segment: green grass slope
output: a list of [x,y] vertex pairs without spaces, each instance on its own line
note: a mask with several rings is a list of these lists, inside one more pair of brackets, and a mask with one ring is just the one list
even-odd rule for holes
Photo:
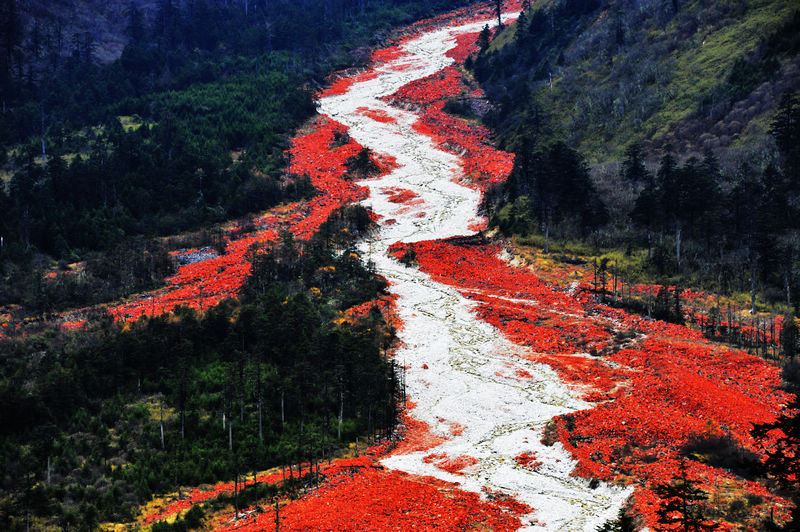
[[793,0],[770,0],[705,2],[697,0],[678,2],[677,12],[672,2],[642,1],[544,0],[536,3],[519,22],[506,29],[476,63],[475,74],[501,109],[488,119],[498,128],[506,145],[523,131],[531,131],[531,115],[548,129],[543,132],[565,140],[588,156],[592,162],[599,163],[618,157],[629,142],[641,141],[649,153],[670,144],[680,153],[702,152],[707,149],[757,149],[782,93],[800,83],[798,52],[800,18]]

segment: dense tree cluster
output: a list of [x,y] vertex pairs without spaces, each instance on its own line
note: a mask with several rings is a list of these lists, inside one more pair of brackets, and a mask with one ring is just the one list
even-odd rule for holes
[[[759,293],[769,300],[792,307],[798,299],[798,200],[800,196],[800,180],[797,145],[800,140],[800,108],[794,95],[786,94],[773,121],[771,132],[778,149],[774,160],[761,170],[745,163],[734,170],[723,170],[714,154],[708,151],[702,159],[692,156],[679,163],[677,154],[668,150],[653,171],[645,162],[643,151],[638,144],[629,145],[620,166],[618,183],[635,191],[634,200],[622,209],[609,212],[602,202],[608,199],[597,192],[579,153],[558,142],[546,149],[530,150],[531,141],[520,142],[513,172],[508,182],[486,196],[492,222],[506,232],[520,234],[540,232],[546,237],[554,226],[559,237],[586,238],[593,230],[595,242],[609,247],[640,246],[647,249],[646,267],[659,278],[686,276],[725,293],[749,291],[753,308]],[[607,221],[612,223],[597,232]]]
[[[673,152],[664,153],[656,172],[646,170],[638,146],[629,146],[621,171],[622,181],[640,189],[629,216],[640,236],[646,238],[650,265],[661,275],[678,275],[687,271],[723,291],[750,291],[753,307],[757,290],[773,301],[783,301],[790,308],[796,300],[797,226],[796,200],[800,195],[800,175],[795,162],[800,130],[796,125],[800,118],[800,111],[794,95],[786,94],[773,122],[772,133],[778,147],[778,157],[761,171],[745,163],[732,171],[721,170],[714,153],[707,152],[702,160],[691,156],[679,165]],[[655,252],[650,253],[656,234],[659,243]],[[690,251],[689,256],[681,250],[684,243]]]
[[67,309],[80,308],[113,300],[121,296],[161,286],[166,277],[174,273],[176,265],[163,242],[155,239],[129,238],[118,245],[105,251],[88,253],[84,264],[73,267],[61,260],[55,269],[47,267],[38,260],[29,265],[5,262],[4,277],[0,279],[0,306],[19,304],[29,313],[44,316]]
[[[540,9],[525,9],[517,23],[514,45],[504,47],[492,53],[479,56],[474,65],[475,77],[490,90],[499,84],[503,85],[495,93],[508,87],[521,96],[530,90],[529,82],[550,78],[556,63],[560,60],[557,54],[589,20],[589,16],[601,6],[600,0],[565,0],[560,2],[552,2]],[[505,87],[507,78],[513,78],[516,83]],[[486,46],[481,46],[482,50],[486,50]]]
[[129,519],[134,506],[158,492],[213,481],[275,465],[322,458],[345,442],[389,428],[395,423],[396,387],[392,365],[382,354],[394,334],[377,309],[348,318],[342,311],[381,296],[387,285],[349,249],[353,235],[366,229],[369,219],[361,208],[337,214],[324,228],[322,236],[300,245],[288,235],[264,252],[255,251],[253,271],[245,287],[241,305],[228,300],[199,316],[189,309],[123,326],[106,321],[94,328],[64,336],[5,342],[0,387],[0,419],[2,466],[0,470],[0,522],[5,530],[24,529],[26,514],[65,526],[80,524],[90,529],[98,519]]
[[[772,115],[769,140],[774,148],[763,151],[761,160],[742,160],[734,164],[724,151],[707,149],[702,156],[665,144],[655,152],[652,142],[632,142],[615,150],[623,155],[614,162],[620,170],[609,179],[607,165],[590,179],[584,160],[594,155],[579,150],[585,133],[572,134],[562,127],[581,110],[553,107],[551,73],[569,71],[569,61],[578,61],[573,35],[581,34],[580,39],[615,39],[619,49],[611,56],[623,58],[622,47],[632,47],[633,29],[611,3],[556,1],[526,8],[509,37],[500,34],[501,46],[484,46],[471,66],[496,108],[483,118],[498,129],[501,143],[516,154],[514,170],[509,182],[489,193],[486,204],[493,223],[508,233],[543,235],[546,248],[551,237],[580,239],[597,247],[617,248],[628,253],[646,249],[645,269],[650,277],[671,278],[681,284],[693,281],[723,293],[749,293],[753,311],[759,298],[791,308],[798,299],[798,204],[800,185],[798,146],[800,113],[796,95],[785,93]],[[762,47],[733,64],[730,76],[720,84],[720,97],[732,102],[753,90],[755,80],[766,81],[775,71],[777,62],[798,52],[794,28],[800,18],[793,16],[764,38]],[[607,35],[592,33],[609,25],[616,17],[618,30]],[[564,98],[569,89],[563,80],[557,98]],[[580,163],[571,165],[556,153],[567,154]],[[631,75],[615,70],[612,64],[608,77]],[[684,17],[687,13],[670,10],[669,17]],[[680,145],[693,142],[680,138]]]
[[[457,0],[428,2],[312,0],[300,7],[288,1],[244,2],[158,0],[154,13],[144,14],[134,1],[125,8],[128,43],[118,61],[101,65],[94,60],[95,34],[57,37],[58,23],[35,19],[26,26],[17,1],[0,1],[0,101],[0,213],[0,283],[3,303],[22,303],[37,313],[65,306],[67,300],[87,304],[122,294],[84,283],[91,297],[38,297],[41,276],[27,275],[47,265],[47,256],[70,263],[88,258],[90,254],[129,247],[126,239],[137,234],[150,237],[206,226],[314,193],[304,176],[285,176],[287,136],[315,111],[311,93],[332,70],[369,58],[364,47],[386,36],[390,28],[459,4]],[[140,277],[127,288],[149,288],[163,270]],[[60,300],[63,304],[50,305],[48,299]]]
[[[742,149],[737,140],[757,141],[761,130],[747,127],[754,120],[762,119],[773,109],[782,92],[796,85],[793,77],[799,50],[797,35],[800,15],[789,3],[777,2],[761,13],[761,7],[750,4],[727,4],[686,1],[677,10],[668,2],[649,2],[635,6],[626,0],[593,1],[575,0],[544,0],[527,7],[517,22],[499,35],[498,44],[484,47],[484,52],[468,64],[496,106],[484,119],[497,130],[503,148],[513,145],[517,137],[533,129],[550,130],[595,160],[606,162],[620,155],[623,147],[635,141],[644,143],[648,158],[671,143],[679,154],[724,148]],[[763,37],[743,43],[750,24],[765,28]]]
[[[285,187],[279,173],[284,163],[282,135],[315,110],[308,94],[285,89],[293,82],[287,75],[275,72],[224,83],[216,83],[142,100],[125,102],[125,111],[136,115],[138,111],[161,117],[158,123],[142,123],[126,131],[115,114],[111,114],[92,140],[63,137],[51,147],[47,164],[37,164],[35,150],[27,151],[8,187],[8,197],[0,197],[7,206],[0,228],[8,246],[6,253],[13,254],[15,244],[23,250],[31,246],[57,257],[80,256],[85,250],[108,249],[119,244],[127,235],[167,233],[216,222],[264,208],[308,190],[301,187]],[[79,151],[85,141],[91,151],[66,161],[62,156]],[[236,165],[230,156],[234,150],[242,152]]]
[[588,167],[579,153],[562,142],[557,142],[545,149],[532,150],[532,142],[525,137],[517,153],[513,170],[508,180],[487,192],[485,204],[493,215],[491,220],[506,232],[522,234],[533,231],[542,231],[545,236],[545,251],[548,250],[549,237],[552,227],[558,227],[561,234],[585,234],[605,223],[609,217],[590,178]]

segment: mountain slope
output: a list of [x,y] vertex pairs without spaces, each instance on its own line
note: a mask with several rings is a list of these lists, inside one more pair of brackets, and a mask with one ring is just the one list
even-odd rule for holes
[[158,2],[154,0],[138,0],[134,3],[128,0],[64,0],[57,2],[38,0],[20,0],[19,5],[20,22],[25,29],[24,47],[30,55],[36,47],[46,48],[48,53],[66,57],[71,55],[75,36],[79,39],[88,34],[94,43],[93,55],[96,60],[102,63],[108,63],[118,58],[129,40],[126,30],[128,23],[128,10],[130,5],[134,5],[142,12],[143,20],[149,23],[155,19]]
[[519,113],[542,115],[554,134],[587,154],[592,161],[603,162],[621,154],[624,146],[634,141],[642,142],[648,153],[669,144],[680,153],[702,152],[706,149],[758,150],[768,121],[783,92],[797,86],[800,76],[798,29],[800,21],[795,4],[788,0],[759,0],[751,2],[668,2],[616,0],[606,1],[542,1],[535,4],[518,23],[507,29],[476,63],[475,72],[492,99],[504,105],[491,120],[499,127],[507,144],[521,129]]
[[[800,84],[800,14],[792,1],[758,0],[750,2],[547,0],[526,8],[517,23],[503,30],[472,63],[473,72],[496,107],[483,120],[498,131],[500,146],[518,154],[510,181],[487,195],[486,210],[504,232],[535,236],[531,241],[548,251],[550,237],[579,239],[593,248],[621,252],[613,260],[615,267],[631,268],[634,277],[696,286],[740,298],[741,305],[747,297],[752,314],[762,302],[789,310],[797,299],[800,264],[796,259],[798,226],[800,107],[791,93]],[[576,189],[574,174],[592,174]],[[600,211],[603,204],[607,217],[586,216]],[[582,195],[594,198],[591,202],[574,200]]]

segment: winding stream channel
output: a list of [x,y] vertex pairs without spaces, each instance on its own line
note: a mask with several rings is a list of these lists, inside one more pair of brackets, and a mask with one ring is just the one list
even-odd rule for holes
[[[389,456],[382,462],[385,467],[459,483],[465,491],[501,491],[534,508],[523,520],[531,530],[592,530],[615,516],[629,491],[603,484],[591,489],[588,480],[569,475],[575,464],[559,443],[548,447],[540,442],[545,424],[554,416],[589,407],[548,366],[523,360],[523,347],[514,345],[495,328],[475,317],[472,303],[450,287],[435,282],[416,268],[404,266],[386,254],[389,246],[396,242],[411,242],[476,234],[469,227],[476,222],[480,193],[453,181],[460,171],[459,157],[436,148],[431,138],[411,128],[419,117],[412,112],[394,107],[380,100],[409,82],[436,73],[454,62],[444,53],[456,45],[456,35],[480,31],[485,21],[429,31],[402,45],[406,55],[375,68],[379,76],[353,84],[344,94],[324,97],[319,102],[320,112],[349,127],[349,136],[375,152],[395,156],[400,167],[384,177],[360,182],[370,190],[370,197],[364,203],[384,220],[395,219],[394,224],[382,224],[378,236],[362,245],[362,252],[390,282],[404,326],[398,334],[402,344],[396,356],[399,363],[407,367],[406,382],[408,396],[416,403],[410,415],[428,424],[432,432],[446,439],[433,449]],[[458,474],[447,472],[423,459],[433,453],[456,457],[470,456],[478,461]],[[406,206],[390,202],[383,190],[391,186],[413,191],[422,200]],[[539,468],[523,468],[513,458],[525,451],[535,452]],[[358,110],[365,107],[384,112],[396,122],[375,121]],[[532,379],[514,379],[508,364],[534,375]]]

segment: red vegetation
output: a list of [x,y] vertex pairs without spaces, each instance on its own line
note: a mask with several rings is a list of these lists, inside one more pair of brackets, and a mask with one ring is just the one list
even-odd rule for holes
[[318,97],[323,97],[346,94],[350,87],[356,83],[370,80],[378,77],[379,73],[373,70],[370,70],[353,76],[345,77],[341,77],[335,80],[330,87],[322,91],[318,95]]
[[[181,498],[175,500],[163,506],[150,507],[150,511],[140,518],[143,523],[146,524],[165,519],[178,513],[187,510],[193,506],[223,494],[230,494],[234,493],[234,482],[228,482],[215,485],[205,489],[201,488],[197,488],[185,491],[181,494]],[[257,476],[258,483],[278,483],[282,478],[282,474],[279,472],[266,475]],[[245,486],[253,484],[252,477],[244,482]]]
[[[490,132],[486,128],[458,118],[443,111],[444,102],[449,99],[463,96],[469,90],[464,84],[459,70],[455,66],[450,66],[435,74],[409,83],[384,99],[389,102],[421,107],[420,119],[411,126],[419,133],[431,137],[439,148],[461,156],[461,161],[464,183],[484,190],[491,184],[505,180],[513,167],[513,155],[496,149],[489,144]],[[470,97],[481,96],[480,89],[470,90]]]
[[[683,450],[692,438],[714,436],[730,438],[737,444],[757,453],[749,432],[753,424],[772,420],[787,397],[776,388],[780,385],[779,369],[756,357],[707,342],[700,333],[686,327],[654,321],[596,304],[586,293],[578,290],[576,296],[547,287],[533,272],[512,267],[497,257],[499,250],[496,246],[468,244],[453,241],[421,242],[413,245],[420,268],[437,281],[454,286],[466,296],[478,302],[477,315],[500,329],[514,341],[531,347],[530,359],[550,365],[566,380],[583,391],[585,400],[602,401],[591,408],[556,418],[557,437],[579,462],[575,474],[607,480],[637,479],[637,509],[653,523],[654,513],[651,485],[670,481],[677,473]],[[771,498],[763,486],[738,479],[721,469],[691,461],[694,476],[702,479],[709,490],[723,481],[751,493]],[[396,245],[391,252],[402,255],[407,245]],[[624,341],[615,336],[615,331],[627,332]],[[604,356],[588,356],[588,352],[604,352]]]
[[457,45],[453,48],[447,51],[445,55],[453,59],[459,64],[464,62],[469,55],[478,51],[478,48],[476,43],[479,32],[472,33],[467,33],[459,35],[455,38]]
[[[591,408],[557,417],[549,431],[578,460],[577,475],[636,485],[635,508],[652,524],[659,499],[649,488],[675,478],[685,446],[694,438],[715,434],[757,453],[749,432],[753,423],[771,421],[787,397],[776,389],[780,382],[778,369],[753,356],[706,342],[699,331],[636,316],[597,303],[587,289],[564,291],[550,287],[531,271],[512,267],[498,257],[499,247],[451,240],[392,245],[389,252],[399,259],[412,246],[420,268],[438,282],[452,286],[476,302],[475,313],[517,343],[529,347],[528,359],[549,365],[587,401],[596,402]],[[532,510],[504,495],[487,491],[488,502],[444,482],[387,471],[366,457],[322,467],[328,481],[313,494],[281,506],[282,530],[436,529],[441,530],[485,529],[510,531],[522,525],[515,516]],[[363,148],[347,136],[345,126],[323,117],[311,131],[292,140],[290,173],[309,177],[321,194],[311,200],[276,210],[257,221],[258,231],[230,238],[225,255],[182,267],[166,288],[110,310],[119,319],[164,312],[184,303],[202,309],[236,294],[248,273],[247,249],[275,238],[280,228],[287,228],[300,238],[308,238],[336,207],[364,198],[367,191],[346,179],[346,161]],[[456,67],[448,67],[439,73],[411,83],[387,97],[387,101],[422,109],[413,129],[432,138],[440,148],[461,155],[464,182],[481,190],[508,177],[514,156],[497,150],[488,143],[489,131],[442,111],[446,99],[481,97],[480,90],[465,86]],[[688,473],[710,491],[723,482],[771,501],[775,499],[759,484],[744,481],[711,465],[690,461]],[[446,440],[409,415],[414,406],[410,402],[401,419],[406,435],[392,452],[402,454],[429,450]],[[147,521],[178,511],[233,487],[224,483],[209,491],[194,490]],[[416,24],[406,31],[406,40],[430,28],[476,17],[476,11],[463,10]],[[428,455],[425,460],[455,475],[476,464],[474,457],[450,457],[441,453]],[[224,529],[259,530],[274,527],[274,514],[269,510],[226,525]],[[336,80],[322,95],[344,94],[353,84],[377,77],[375,69]],[[461,62],[474,47],[474,35],[459,36],[450,56]],[[390,62],[403,57],[402,40],[396,46],[372,53],[374,63]],[[410,190],[389,189],[390,201],[407,205],[416,197]],[[525,452],[515,458],[520,466],[535,469],[540,465],[535,454]],[[342,319],[354,319],[372,309],[372,303],[345,312]],[[385,155],[375,160],[388,173],[397,162]],[[363,115],[389,123],[387,114],[364,108]],[[532,379],[529,372],[518,368],[509,378]],[[491,6],[483,5],[477,16],[491,17]],[[381,312],[390,311],[392,302],[378,303]],[[452,435],[466,428],[452,424]],[[701,300],[702,294],[688,293],[688,297]],[[405,63],[392,68],[410,68]]]
[[[345,126],[322,117],[310,132],[294,138],[289,152],[291,157],[290,172],[295,175],[307,176],[321,193],[310,200],[275,209],[254,221],[259,230],[252,233],[236,234],[234,226],[226,239],[228,243],[225,254],[181,267],[175,275],[167,279],[168,286],[108,309],[109,313],[120,319],[136,319],[143,315],[160,315],[182,305],[202,311],[229,297],[236,297],[250,270],[250,263],[247,257],[252,246],[261,247],[276,238],[281,228],[287,229],[303,240],[309,238],[335,209],[366,197],[367,190],[343,178],[347,174],[346,161],[361,150],[362,146],[348,137]],[[383,158],[382,167],[390,171],[395,162],[389,157]]]
[[408,454],[420,451],[425,451],[437,446],[446,441],[446,438],[432,433],[427,423],[416,419],[411,416],[410,412],[416,405],[411,401],[407,401],[406,408],[401,415],[401,430],[402,438],[392,452],[395,454]]
[[407,53],[401,49],[400,44],[396,45],[374,51],[371,55],[371,59],[375,64],[388,63],[394,61],[402,57],[407,55]]
[[386,111],[380,110],[369,109],[365,107],[359,107],[356,111],[365,116],[371,118],[376,121],[384,123],[396,123],[395,119],[387,114]]
[[463,82],[459,71],[455,67],[450,66],[432,75],[410,82],[385,98],[389,102],[405,104],[427,105],[446,100],[451,97],[456,96],[461,92]]
[[[447,531],[480,530],[509,531],[518,529],[522,524],[517,517],[520,508],[510,505],[508,500],[499,496],[496,502],[481,500],[481,495],[460,491],[451,484],[428,477],[417,477],[394,471],[387,471],[366,457],[343,461],[324,471],[328,481],[317,490],[301,499],[289,502],[280,508],[280,530],[340,530],[344,531],[369,530],[438,530]],[[226,522],[218,530],[259,531],[273,529],[275,520],[274,510],[265,508],[265,512],[231,523]]]
[[391,155],[387,154],[377,154],[373,156],[373,162],[378,166],[380,175],[385,175],[400,167],[395,157]]
[[299,238],[306,239],[310,237],[334,210],[346,204],[365,199],[368,194],[368,190],[344,179],[347,172],[346,163],[349,158],[357,155],[364,147],[348,137],[346,126],[327,118],[321,118],[311,132],[293,139],[290,151],[292,158],[289,170],[292,174],[308,176],[314,186],[320,193],[300,209],[296,210],[289,219],[289,229]]
[[445,453],[431,453],[423,458],[424,463],[431,463],[441,470],[457,475],[463,475],[462,470],[475,465],[480,462],[475,458],[467,455],[463,455],[455,457],[450,457]]
[[416,193],[410,190],[396,187],[387,187],[380,190],[388,196],[388,201],[394,203],[412,205],[424,203],[422,199],[411,201],[412,199],[420,197]]
[[515,457],[515,461],[522,466],[533,470],[537,470],[542,464],[542,462],[537,460],[535,452],[528,452],[526,451]]
[[[363,199],[368,192],[344,179],[346,159],[358,153],[362,146],[346,137],[346,127],[323,117],[309,133],[296,137],[289,152],[292,159],[289,173],[308,176],[320,194],[311,201],[293,204],[281,209],[275,209],[257,221],[258,228],[256,232],[230,238],[225,255],[181,267],[177,274],[167,280],[169,286],[109,308],[109,313],[119,319],[136,319],[144,315],[152,316],[168,312],[179,306],[187,306],[202,311],[229,297],[236,297],[250,269],[246,256],[251,246],[262,246],[275,239],[280,228],[287,228],[300,238],[309,238],[331,212],[342,205]],[[495,150],[483,142],[488,136],[488,130],[471,126],[434,108],[422,121],[428,125],[426,131],[442,145],[456,137],[467,140],[470,148],[465,169],[469,179],[502,179],[510,169],[510,155]],[[393,61],[403,56],[402,43],[417,36],[422,32],[446,24],[490,16],[492,7],[486,5],[473,9],[461,10],[415,24],[407,29],[403,38],[395,46],[374,52],[371,59],[377,63]],[[407,97],[411,101],[442,104],[443,100],[463,90],[457,70],[452,68],[426,79],[426,83],[411,84]],[[341,77],[319,96],[344,94],[353,84],[376,78],[380,72],[371,69],[355,75]],[[388,173],[398,166],[391,155],[382,155],[374,158],[382,173]],[[458,51],[450,52],[461,58],[471,48],[470,39],[464,36],[457,38]],[[377,110],[364,110],[368,117],[381,121],[392,121],[391,117]],[[347,139],[342,145],[335,146],[336,140]],[[450,129],[456,134],[441,136]],[[454,144],[449,149],[463,149]],[[478,221],[475,227],[483,227]]]
[[533,513],[535,509],[525,504],[518,501],[512,497],[504,493],[492,489],[488,487],[483,487],[482,490],[488,499],[498,505],[518,515],[521,515]]

